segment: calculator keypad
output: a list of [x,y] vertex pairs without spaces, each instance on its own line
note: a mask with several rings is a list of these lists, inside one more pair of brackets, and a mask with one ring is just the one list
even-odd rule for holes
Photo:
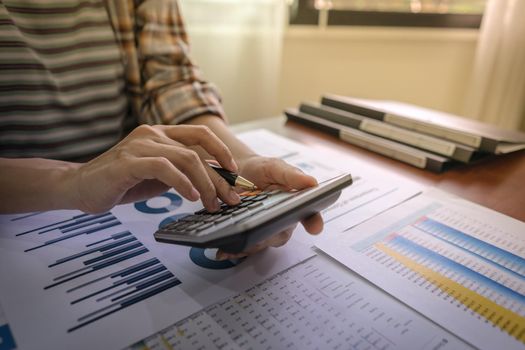
[[266,209],[267,205],[276,204],[292,196],[287,193],[275,190],[266,192],[260,191],[245,192],[240,195],[241,201],[238,205],[232,206],[222,203],[219,211],[211,213],[204,209],[197,211],[193,214],[181,218],[162,227],[162,231],[178,235],[189,236],[203,236],[214,232],[218,229],[222,228]]

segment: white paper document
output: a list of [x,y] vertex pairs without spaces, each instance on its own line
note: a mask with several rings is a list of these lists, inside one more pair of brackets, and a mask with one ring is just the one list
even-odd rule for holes
[[390,350],[395,349],[469,349],[468,345],[412,310],[405,307],[392,297],[379,290],[327,257],[320,254],[245,291],[211,306],[170,327],[163,330],[134,345],[131,349],[153,349],[157,350],[188,349],[368,349]]
[[436,190],[429,191],[390,210],[353,229],[339,234],[336,239],[319,241],[318,247],[384,290],[471,344],[482,349],[523,349],[525,345],[525,224],[488,209]]

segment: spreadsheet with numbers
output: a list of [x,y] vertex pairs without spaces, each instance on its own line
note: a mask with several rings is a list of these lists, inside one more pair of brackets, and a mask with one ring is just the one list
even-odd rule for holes
[[316,245],[332,257],[404,303],[480,349],[523,349],[525,344],[525,223],[519,221],[436,189],[429,190],[387,211],[352,229],[337,235]]
[[129,349],[149,349],[153,350],[170,349],[324,349],[405,349],[409,348],[428,349],[461,349],[470,347],[459,339],[381,291],[372,287],[367,282],[323,255],[318,255],[226,300],[217,303],[130,347]]

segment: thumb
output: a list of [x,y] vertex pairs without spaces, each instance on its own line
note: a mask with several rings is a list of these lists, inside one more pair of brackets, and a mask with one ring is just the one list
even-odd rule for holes
[[273,163],[273,166],[271,170],[274,175],[275,182],[286,187],[299,190],[317,185],[317,180],[313,177],[306,174],[298,168],[292,166],[283,161]]

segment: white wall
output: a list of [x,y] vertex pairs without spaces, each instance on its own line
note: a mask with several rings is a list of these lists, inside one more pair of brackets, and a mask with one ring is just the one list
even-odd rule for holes
[[203,68],[206,78],[218,85],[223,95],[225,108],[232,123],[278,115],[287,107],[297,106],[301,101],[316,101],[325,92],[369,98],[398,100],[457,114],[461,113],[462,105],[474,55],[478,31],[466,29],[440,29],[357,27],[322,28],[307,26],[290,26],[282,32],[283,10],[281,0],[260,0],[248,3],[237,0],[183,2],[195,59]]
[[192,46],[192,55],[203,71],[206,78],[217,85],[221,91],[224,106],[229,118],[232,123],[274,115],[278,110],[278,88],[280,81],[280,70],[283,32],[285,20],[285,3],[281,0],[193,0],[181,2]]
[[317,101],[322,93],[328,92],[359,97],[398,100],[457,114],[461,113],[463,100],[471,69],[478,34],[477,30],[351,27],[347,28],[326,28],[291,27],[286,31],[283,48],[279,99],[276,112],[287,106],[294,106],[304,100]]

